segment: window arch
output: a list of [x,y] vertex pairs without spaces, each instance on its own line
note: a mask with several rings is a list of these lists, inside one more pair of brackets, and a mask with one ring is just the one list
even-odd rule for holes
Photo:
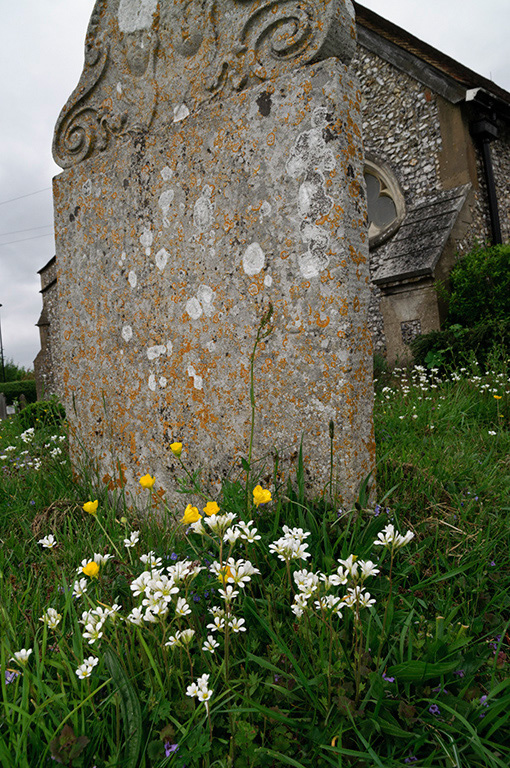
[[367,190],[367,203],[369,226],[369,245],[371,249],[378,247],[393,235],[401,225],[405,215],[405,204],[404,197],[399,184],[392,172],[386,164],[379,162],[369,157],[365,159],[364,176]]

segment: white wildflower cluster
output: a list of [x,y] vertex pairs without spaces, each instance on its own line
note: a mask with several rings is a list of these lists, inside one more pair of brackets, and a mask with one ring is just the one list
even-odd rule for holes
[[[233,603],[240,593],[251,580],[252,576],[261,572],[248,560],[240,559],[236,560],[230,556],[223,564],[217,561],[212,562],[208,570],[223,584],[218,592],[225,604],[225,608],[216,606],[209,609],[214,621],[206,626],[212,632],[225,632],[227,628],[236,634],[246,631],[245,620],[234,616],[232,609]],[[218,645],[211,634],[204,645],[204,649],[212,653]]]
[[[355,555],[351,554],[347,559],[338,561],[339,564],[335,573],[327,574],[320,572],[314,573],[305,569],[295,572],[293,576],[297,591],[292,608],[293,613],[299,618],[307,610],[314,608],[317,613],[342,617],[342,609],[346,607],[356,611],[363,607],[369,607],[376,602],[364,588],[364,582],[367,578],[378,574],[379,570],[372,561],[359,560]],[[328,594],[333,588],[349,584],[347,594],[343,596]]]
[[392,524],[388,524],[378,535],[378,537],[374,542],[374,546],[382,546],[390,549],[394,551],[408,544],[413,539],[415,534],[409,530],[407,532],[404,536],[397,532]]
[[277,555],[280,560],[287,562],[292,560],[301,559],[305,560],[312,555],[306,551],[309,545],[303,541],[311,534],[309,532],[305,532],[300,528],[290,528],[285,524],[282,528],[285,535],[269,545],[269,551]]
[[24,431],[20,436],[21,440],[26,444],[31,443],[34,437],[35,430],[33,427]]
[[221,538],[226,543],[232,546],[239,540],[249,543],[253,543],[261,539],[253,520],[248,522],[240,521],[233,524],[236,519],[237,515],[231,512],[223,514],[217,513],[201,518],[190,525],[191,530],[200,535],[215,535]]
[[105,607],[99,606],[89,611],[84,611],[79,622],[84,625],[83,638],[86,639],[89,645],[93,644],[103,636],[103,629],[107,619],[111,617],[113,621],[120,610],[121,606],[115,604],[110,607]]
[[49,607],[45,612],[39,620],[47,625],[51,630],[57,627],[61,620],[62,616],[58,613],[56,609]]
[[143,563],[150,566],[150,570],[143,571],[130,585],[131,591],[135,597],[142,596],[141,606],[134,608],[127,618],[130,623],[140,626],[145,622],[154,623],[167,615],[172,605],[176,616],[183,617],[192,613],[189,605],[184,597],[177,597],[181,584],[188,584],[203,568],[195,563],[188,560],[180,561],[165,568],[161,568],[162,560],[156,557],[152,551],[146,555],[142,555],[140,559]]
[[209,687],[209,674],[204,674],[196,680],[197,681],[188,686],[186,690],[186,695],[190,697],[196,697],[201,702],[207,703],[213,695],[213,691]]
[[90,677],[94,668],[98,663],[99,659],[90,655],[81,665],[79,665],[75,672],[79,679],[84,679]]

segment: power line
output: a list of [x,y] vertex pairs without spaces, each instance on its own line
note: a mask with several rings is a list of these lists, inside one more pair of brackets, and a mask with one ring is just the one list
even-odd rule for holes
[[16,243],[22,243],[31,240],[38,239],[46,237],[53,236],[53,232],[45,234],[28,238],[25,238],[7,242],[8,243],[0,243],[0,247],[5,246]]
[[0,233],[0,237],[16,234],[33,231],[51,227],[54,225],[52,224],[48,224],[50,225],[45,225],[38,227],[31,228],[8,232]]
[[38,194],[51,189],[51,187],[48,187],[43,189],[17,197],[3,201],[0,202],[0,205],[2,205],[22,199],[31,196]]

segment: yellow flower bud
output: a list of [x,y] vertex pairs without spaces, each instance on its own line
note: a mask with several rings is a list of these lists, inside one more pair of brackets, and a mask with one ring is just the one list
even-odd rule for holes
[[212,501],[207,503],[203,510],[207,516],[211,516],[217,514],[220,510],[220,509],[217,503]]
[[94,500],[96,501],[92,501],[86,502],[83,506],[83,510],[88,513],[94,516],[98,515],[97,514],[98,504],[98,500]]
[[253,497],[254,503],[257,507],[261,504],[268,503],[271,499],[271,492],[264,489],[259,485],[254,488],[253,493]]
[[150,474],[146,474],[145,476],[141,477],[139,481],[142,487],[146,489],[151,489],[155,483],[156,479],[155,477],[151,477]]
[[97,578],[99,571],[99,566],[96,562],[92,561],[82,568],[82,572],[87,576],[93,578]]
[[185,524],[190,524],[196,522],[202,518],[197,508],[188,503],[188,505],[185,510],[184,515],[181,521]]
[[180,457],[183,448],[183,444],[179,442],[175,442],[170,445],[170,448],[173,453],[176,457]]

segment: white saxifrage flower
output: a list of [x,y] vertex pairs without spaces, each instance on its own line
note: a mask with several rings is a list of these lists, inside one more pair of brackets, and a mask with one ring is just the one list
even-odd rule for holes
[[40,621],[46,624],[49,628],[53,629],[57,627],[61,620],[62,616],[55,609],[50,607],[45,612],[39,620]]
[[75,581],[73,586],[72,597],[81,597],[85,594],[87,590],[88,582],[86,578],[82,578]]
[[374,546],[383,546],[391,549],[396,550],[409,543],[414,538],[414,534],[412,531],[408,530],[404,536],[397,532],[392,524],[388,524],[382,531],[378,533],[378,538],[373,542]]
[[138,542],[140,537],[140,531],[132,531],[129,536],[129,537],[123,540],[124,546],[127,548],[131,548],[135,546]]
[[219,647],[219,643],[215,639],[213,635],[208,635],[207,638],[202,647],[202,650],[207,652],[214,653],[215,649]]
[[19,651],[15,652],[13,657],[11,658],[21,664],[25,665],[28,663],[29,657],[33,651],[31,648],[27,649],[23,648]]
[[99,659],[90,655],[82,664],[78,666],[76,670],[76,674],[79,679],[89,678],[94,668],[98,663]]
[[57,542],[54,535],[53,534],[49,534],[41,539],[37,543],[42,545],[44,547],[42,548],[46,548],[50,549],[56,546]]

